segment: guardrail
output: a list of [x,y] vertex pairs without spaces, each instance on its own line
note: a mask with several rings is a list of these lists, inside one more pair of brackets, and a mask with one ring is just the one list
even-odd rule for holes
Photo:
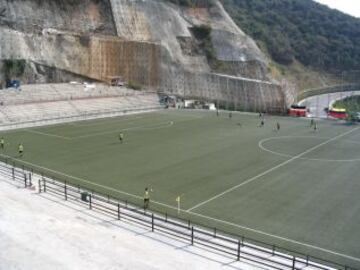
[[23,166],[19,166],[14,160],[5,158],[0,164],[0,173],[12,181],[16,182],[24,187],[37,187],[37,192],[49,194],[59,197],[67,201],[71,201],[82,205],[105,216],[120,220],[125,220],[155,232],[159,232],[175,239],[180,240],[215,253],[230,257],[238,261],[249,262],[268,269],[275,269],[282,270],[286,269],[299,270],[305,269],[320,270],[329,270],[333,269],[346,270],[355,270],[357,269],[333,262],[281,248],[274,245],[270,245],[244,236],[235,235],[221,231],[216,228],[211,228],[200,225],[190,220],[184,220],[167,214],[154,211],[149,211],[127,201],[94,191],[79,185],[71,184],[63,180],[48,177],[42,172]]
[[302,92],[298,95],[297,100],[300,101],[306,98],[317,95],[328,94],[332,93],[343,92],[360,91],[360,84],[347,84],[345,85],[337,85],[329,87],[320,88],[312,89],[307,90]]

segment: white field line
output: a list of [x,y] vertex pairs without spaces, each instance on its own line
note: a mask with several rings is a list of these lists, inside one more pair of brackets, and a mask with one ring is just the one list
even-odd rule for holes
[[167,122],[156,124],[158,125],[146,126],[141,126],[126,128],[120,129],[104,132],[94,133],[86,135],[81,136],[73,137],[70,139],[75,139],[86,138],[91,137],[104,135],[111,134],[123,131],[127,131],[137,129],[156,129],[169,127],[175,124],[174,123],[173,121],[167,121]]
[[[254,232],[258,234],[263,235],[277,239],[307,247],[325,252],[331,254],[350,259],[356,261],[360,261],[360,258],[358,258],[326,249],[309,244],[301,242],[291,239],[264,232],[263,231],[254,229],[244,226],[230,222],[215,218],[204,215],[186,210],[179,209],[184,213],[189,213],[196,216],[228,225],[239,228],[249,231]],[[11,158],[22,163],[26,164],[42,169],[62,175],[85,183],[103,188],[120,194],[124,194],[137,199],[143,199],[143,197],[138,195],[133,194],[119,190],[103,185],[99,184],[77,177],[73,176],[54,170],[41,166],[28,162],[8,156],[9,155],[0,154],[0,156]],[[166,207],[177,211],[178,209],[177,207],[166,204],[152,200],[151,199],[151,203],[152,203]]]
[[[81,122],[93,122],[93,120],[88,120],[77,122],[70,123],[68,124],[74,126],[79,127],[86,127],[97,126],[106,124],[108,125],[109,123],[105,121],[103,120],[105,119],[100,119],[102,120],[97,123],[86,123],[82,124]],[[138,116],[137,117],[121,119],[121,120],[114,121],[114,119],[111,119],[114,123],[115,124],[120,122],[131,121],[139,119],[143,119],[145,117]]]
[[193,215],[204,218],[210,220],[211,220],[228,225],[256,233],[262,235],[281,240],[287,242],[310,248],[328,253],[334,255],[360,262],[360,258],[355,257],[340,253],[330,250],[313,245],[301,242],[288,238],[264,232],[264,231],[254,229],[244,226],[230,222],[215,218],[189,211],[184,211],[190,213]]
[[[159,125],[147,126],[143,125],[143,126],[132,127],[128,128],[120,129],[104,132],[93,133],[91,134],[73,137],[69,137],[58,135],[43,132],[37,131],[30,129],[26,129],[27,132],[46,136],[59,138],[67,140],[72,140],[92,137],[104,135],[111,134],[119,132],[124,131],[139,129],[156,129],[169,127],[174,125],[175,121],[168,121],[158,124]],[[180,122],[184,122],[191,121],[199,119],[204,118],[204,116],[198,116],[194,117],[190,119],[176,121],[179,123]],[[80,125],[73,123],[68,123],[66,124],[70,125],[81,128],[82,127],[86,127],[91,126],[93,125]],[[119,121],[120,122],[129,121],[137,119],[141,119],[145,117],[137,117],[135,118],[131,118]],[[98,124],[94,124],[94,126],[104,124],[102,123],[96,123]]]
[[104,135],[111,134],[119,132],[124,131],[139,129],[157,129],[169,127],[173,126],[175,123],[186,122],[192,121],[204,118],[204,116],[195,116],[197,117],[193,117],[190,119],[179,120],[175,122],[176,121],[168,121],[157,124],[158,125],[146,126],[147,125],[141,126],[133,127],[121,129],[111,131],[95,133],[90,134],[81,136],[73,137],[70,139],[75,139],[86,138],[95,136],[99,136]]
[[[267,149],[264,145],[267,141],[288,138],[309,138],[326,139],[330,139],[327,137],[323,137],[303,136],[282,136],[278,137],[272,137],[261,140],[258,144],[259,148],[266,152],[276,155],[290,158],[294,156],[292,155],[286,154],[274,151]],[[308,158],[302,157],[298,159],[305,160],[317,161],[326,162],[356,162],[360,161],[360,158],[348,159],[335,159],[315,158]],[[356,144],[360,144],[359,142],[357,142],[350,140],[344,140],[342,141]]]
[[59,138],[67,140],[71,140],[71,138],[59,135],[53,134],[37,131],[30,129],[25,129],[26,132],[32,133],[40,135],[42,135],[46,136]]
[[[115,130],[104,132],[94,133],[86,135],[74,137],[67,137],[59,135],[52,134],[28,129],[24,130],[27,132],[36,134],[41,135],[59,138],[67,140],[71,140],[91,137],[98,136],[115,133],[117,132],[130,130],[137,129],[155,129],[169,127],[175,124],[174,123],[173,121],[168,121],[168,122],[157,125],[149,126],[140,126],[122,129]],[[76,127],[80,127],[82,126],[78,126]]]
[[0,156],[1,156],[15,160],[21,163],[29,165],[39,169],[43,169],[43,170],[67,177],[73,179],[77,180],[81,182],[89,184],[95,186],[99,187],[112,191],[130,196],[134,198],[138,198],[142,199],[143,197],[125,192],[106,186],[92,182],[88,180],[74,176],[67,174],[54,170],[41,166],[37,165],[33,163],[29,162],[19,159],[3,154],[0,154]]
[[241,187],[250,183],[265,175],[266,175],[290,163],[295,160],[300,158],[305,155],[331,142],[347,135],[355,131],[360,129],[360,127],[358,127],[329,139],[295,156],[269,169],[251,178],[220,193],[188,209],[187,211],[192,211],[197,208],[218,198]]

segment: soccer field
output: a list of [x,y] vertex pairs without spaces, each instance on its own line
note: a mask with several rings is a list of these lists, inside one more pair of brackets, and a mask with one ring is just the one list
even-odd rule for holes
[[[310,129],[308,120],[282,117],[266,116],[264,127],[259,127],[260,120],[256,114],[233,113],[232,120],[223,112],[218,118],[214,112],[192,111],[164,111],[150,113],[32,128],[0,133],[6,140],[5,150],[0,153],[3,157],[12,156],[16,161],[67,181],[118,197],[141,205],[145,186],[151,188],[151,209],[177,215],[175,197],[181,196],[181,217],[203,224],[322,258],[360,268],[360,180],[359,176],[360,154],[360,127],[332,121],[319,121],[317,133]],[[21,142],[24,146],[24,157],[18,158],[17,145]],[[274,131],[275,122],[280,122],[281,131]],[[119,132],[124,132],[124,143],[119,142]]]

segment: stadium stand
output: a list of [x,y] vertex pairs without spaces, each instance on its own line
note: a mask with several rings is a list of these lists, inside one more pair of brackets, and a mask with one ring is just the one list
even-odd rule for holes
[[22,87],[20,91],[12,89],[7,89],[0,92],[0,126],[30,122],[41,122],[42,120],[57,119],[69,120],[73,117],[95,118],[104,114],[115,112],[127,113],[131,111],[143,111],[162,108],[158,95],[153,92],[131,90],[124,87],[111,87],[99,84],[84,85],[78,84],[45,84],[43,85],[26,85]]

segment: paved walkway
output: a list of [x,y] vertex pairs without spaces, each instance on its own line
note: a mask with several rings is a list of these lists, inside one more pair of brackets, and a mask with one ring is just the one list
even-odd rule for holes
[[354,91],[350,92],[341,92],[326,94],[324,94],[316,96],[309,97],[299,102],[299,105],[305,105],[308,109],[309,107],[310,111],[308,115],[308,117],[326,118],[328,117],[326,111],[325,113],[325,108],[328,108],[330,104],[332,104],[334,101],[342,99],[346,97],[356,95],[360,95],[360,91]]

